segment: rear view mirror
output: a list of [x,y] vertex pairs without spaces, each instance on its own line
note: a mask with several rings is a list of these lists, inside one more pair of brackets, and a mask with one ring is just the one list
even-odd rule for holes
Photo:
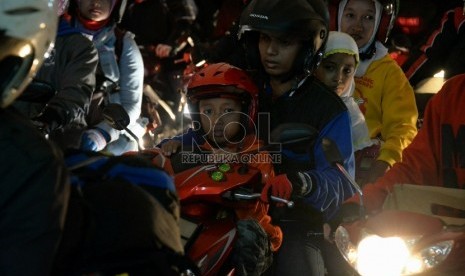
[[103,113],[104,120],[113,128],[117,130],[124,130],[130,135],[134,138],[137,143],[139,151],[143,150],[143,149],[138,138],[131,130],[127,128],[130,123],[130,119],[128,114],[121,104],[111,103],[104,108]]
[[124,130],[130,123],[130,119],[128,114],[124,108],[119,104],[111,103],[106,106],[103,111],[103,115],[106,122],[113,128],[119,130]]

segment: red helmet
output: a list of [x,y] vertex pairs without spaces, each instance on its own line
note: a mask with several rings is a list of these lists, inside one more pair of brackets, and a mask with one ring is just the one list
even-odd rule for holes
[[186,94],[190,110],[193,111],[198,112],[198,101],[202,99],[224,97],[234,98],[242,101],[244,107],[243,110],[255,124],[258,106],[258,96],[259,90],[247,73],[241,69],[225,63],[218,63],[208,65],[195,74],[190,81],[187,88],[187,94]]

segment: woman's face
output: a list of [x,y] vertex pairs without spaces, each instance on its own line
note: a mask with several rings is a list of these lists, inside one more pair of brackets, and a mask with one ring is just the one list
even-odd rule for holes
[[272,77],[280,77],[290,72],[297,56],[302,46],[302,45],[299,39],[286,36],[273,32],[261,32],[259,40],[259,50],[262,64],[267,74],[268,74]]
[[355,72],[355,57],[352,55],[341,53],[335,53],[323,59],[321,63],[315,71],[316,77],[320,80],[332,90],[336,92],[340,96],[348,89]]
[[88,19],[95,21],[101,21],[105,20],[110,16],[111,12],[111,8],[112,0],[79,0],[79,9],[82,16]]
[[376,12],[375,5],[373,0],[349,0],[344,9],[341,19],[341,31],[346,33],[352,36],[356,42],[358,47],[361,48],[365,46],[369,41],[373,34],[375,26],[375,18]]
[[241,103],[237,100],[226,98],[214,98],[210,99],[199,100],[200,122],[203,130],[207,135],[208,139],[219,145],[222,145],[227,143],[231,143],[233,138],[238,134],[241,128],[245,128],[241,124],[240,120],[241,118]]

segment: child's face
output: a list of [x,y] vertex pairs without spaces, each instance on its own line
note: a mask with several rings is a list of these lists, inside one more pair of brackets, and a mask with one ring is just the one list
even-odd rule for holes
[[272,77],[279,77],[286,74],[291,70],[295,60],[301,48],[301,42],[297,38],[287,37],[274,32],[261,32],[259,40],[259,50],[262,64],[267,74],[268,74]]
[[355,72],[355,57],[352,55],[341,53],[336,53],[329,56],[323,59],[321,63],[315,71],[315,76],[319,79],[332,90],[336,92],[340,97],[346,89],[348,89]]
[[372,36],[374,31],[375,23],[375,17],[376,13],[375,6],[373,0],[349,0],[344,9],[341,20],[341,31],[346,33],[352,36],[356,42],[358,47],[361,48],[367,44]]
[[239,132],[242,127],[240,122],[241,116],[241,103],[237,100],[225,98],[214,98],[210,99],[199,100],[200,121],[202,128],[210,140],[220,145],[230,142]]
[[79,0],[79,9],[82,16],[88,19],[95,21],[100,21],[105,20],[110,16],[111,10],[111,0]]

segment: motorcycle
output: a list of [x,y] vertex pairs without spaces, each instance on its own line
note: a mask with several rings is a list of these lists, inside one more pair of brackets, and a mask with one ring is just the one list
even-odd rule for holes
[[[165,60],[158,58],[155,54],[155,46],[151,45],[141,45],[139,46],[144,62],[145,69],[142,112],[142,116],[149,118],[150,123],[153,123],[153,127],[149,127],[144,138],[144,147],[149,148],[154,146],[163,139],[175,136],[183,132],[189,124],[190,120],[189,116],[187,115],[185,93],[187,85],[190,79],[205,63],[201,56],[195,54],[197,49],[193,38],[190,36],[183,41],[178,48],[172,50],[171,54],[169,59]],[[172,64],[168,63],[172,60]]]
[[[181,205],[181,236],[186,255],[197,265],[202,275],[235,275],[235,269],[231,262],[233,247],[238,235],[237,228],[237,219],[234,210],[256,200],[260,197],[262,188],[261,173],[257,168],[252,167],[245,163],[235,162],[198,165],[175,174],[174,179]],[[272,132],[271,139],[273,145],[301,142],[313,138],[312,133],[296,130],[291,124],[288,128],[285,125]],[[293,208],[294,202],[272,196],[271,201],[283,203],[289,208]],[[175,156],[171,157],[171,163],[179,164],[181,159],[186,163],[188,156],[182,157],[182,152]]]
[[[360,275],[462,275],[465,268],[465,202],[465,191],[460,189],[403,184],[396,184],[384,203],[383,210],[376,214],[367,216],[364,212],[363,201],[363,192],[355,182],[351,181],[360,196],[360,212],[357,220],[350,222],[342,223],[335,231],[334,240],[338,249],[349,265],[353,268],[354,272]],[[342,171],[345,169],[336,162],[338,168]],[[350,175],[346,175],[350,180]]]
[[[234,275],[235,268],[229,262],[234,243],[237,237],[235,209],[248,202],[256,200],[260,197],[261,175],[260,171],[245,165],[227,163],[218,165],[209,165],[193,168],[175,176],[175,183],[181,200],[181,221],[180,226],[182,239],[186,253],[198,266],[202,275]],[[272,200],[285,203],[289,207],[293,207],[293,202],[273,197]]]

